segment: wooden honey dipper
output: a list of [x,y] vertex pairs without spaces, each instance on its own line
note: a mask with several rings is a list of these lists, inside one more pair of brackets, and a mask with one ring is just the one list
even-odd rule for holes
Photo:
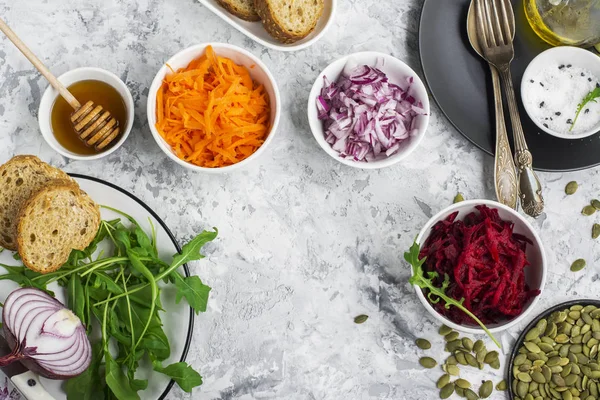
[[85,142],[88,146],[93,147],[99,150],[103,149],[119,136],[120,130],[118,121],[107,111],[101,106],[89,101],[82,106],[81,104],[70,92],[47,68],[30,50],[0,17],[0,29],[59,93],[74,110],[74,112],[71,116],[71,121],[76,132],[81,140]]

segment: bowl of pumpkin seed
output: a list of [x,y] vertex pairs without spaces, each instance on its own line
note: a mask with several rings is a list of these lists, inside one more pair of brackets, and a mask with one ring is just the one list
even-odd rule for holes
[[528,325],[517,340],[509,361],[509,396],[511,400],[544,400],[548,399],[565,400],[600,400],[600,301],[589,299],[564,302],[543,312]]

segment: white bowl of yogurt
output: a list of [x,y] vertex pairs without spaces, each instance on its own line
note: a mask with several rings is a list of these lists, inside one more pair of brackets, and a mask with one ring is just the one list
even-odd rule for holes
[[587,96],[595,90],[600,92],[600,57],[589,51],[574,47],[564,46],[552,48],[541,53],[531,61],[524,73],[521,83],[521,95],[524,107],[527,113],[532,120],[540,129],[549,134],[564,139],[581,139],[592,135],[600,131],[600,97],[579,107]]

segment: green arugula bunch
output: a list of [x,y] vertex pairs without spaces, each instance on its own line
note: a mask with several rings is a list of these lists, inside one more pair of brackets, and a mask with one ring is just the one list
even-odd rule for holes
[[494,343],[500,348],[502,347],[485,325],[463,305],[464,298],[458,301],[444,293],[450,283],[448,274],[445,274],[444,280],[441,287],[437,287],[433,284],[433,280],[439,276],[437,272],[425,272],[422,267],[426,260],[426,257],[419,259],[420,249],[419,244],[415,241],[408,251],[404,253],[404,258],[412,266],[412,275],[408,282],[414,286],[417,286],[427,291],[427,296],[430,303],[437,304],[440,300],[444,301],[446,309],[454,306],[460,309],[477,323],[487,334]]
[[[97,400],[104,399],[135,400],[140,398],[137,392],[146,389],[149,381],[135,378],[135,373],[144,355],[151,362],[154,370],[171,377],[186,393],[203,383],[200,374],[185,362],[179,362],[166,366],[161,365],[171,354],[170,345],[159,314],[164,311],[161,303],[159,282],[176,285],[176,303],[184,297],[196,313],[206,311],[210,287],[203,284],[198,276],[184,276],[177,270],[185,263],[203,258],[200,251],[204,245],[217,237],[218,231],[204,231],[183,246],[181,252],[175,255],[169,264],[159,258],[156,242],[156,233],[153,226],[150,238],[135,219],[115,209],[105,207],[121,214],[132,224],[127,228],[120,220],[102,221],[96,236],[90,245],[83,251],[73,250],[66,264],[57,271],[42,275],[23,267],[2,265],[7,271],[0,279],[9,279],[23,286],[35,287],[47,291],[47,285],[56,282],[67,289],[67,305],[82,321],[93,344],[92,362],[89,368],[82,374],[67,381],[65,387],[68,400]],[[110,256],[105,257],[102,253],[94,260],[93,256],[102,241],[110,241],[114,250]],[[91,337],[98,338],[98,332],[92,335],[95,320],[100,327],[101,341],[94,341]]]

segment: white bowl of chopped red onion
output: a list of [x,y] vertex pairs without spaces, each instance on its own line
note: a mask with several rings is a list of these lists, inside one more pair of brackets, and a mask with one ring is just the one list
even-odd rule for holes
[[419,144],[423,138],[429,122],[430,107],[426,89],[422,81],[408,65],[392,56],[376,52],[360,52],[343,57],[332,63],[320,74],[313,86],[308,101],[308,118],[312,132],[320,146],[332,157],[344,164],[357,168],[374,169],[390,166],[407,157]]
[[[524,217],[514,210],[497,202],[488,200],[470,200],[453,204],[432,217],[420,232],[416,240],[421,246],[420,259],[427,257],[422,269],[426,272],[437,272],[439,277],[434,279],[434,286],[441,287],[447,272],[450,284],[445,290],[447,295],[457,300],[464,299],[463,305],[480,318],[491,332],[503,331],[519,323],[534,309],[544,288],[547,270],[546,260],[541,240],[533,227]],[[416,293],[420,301],[433,317],[449,327],[467,333],[484,333],[483,329],[456,307],[445,308],[443,299],[433,305],[422,288],[415,286]]]

